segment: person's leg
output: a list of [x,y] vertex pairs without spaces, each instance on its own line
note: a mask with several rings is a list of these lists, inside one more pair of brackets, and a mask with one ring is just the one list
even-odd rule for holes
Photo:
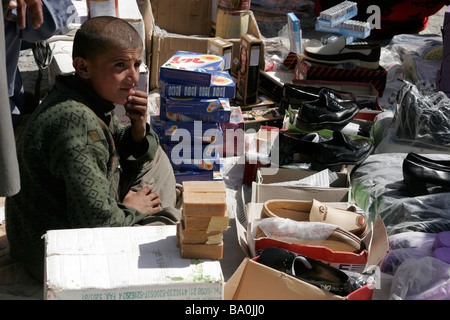
[[149,184],[153,186],[153,192],[155,192],[160,196],[162,210],[145,219],[141,224],[174,224],[181,219],[181,213],[178,209],[180,208],[180,201],[182,196],[181,189],[177,186],[172,166],[167,155],[160,146],[153,161],[145,163],[141,169],[137,172],[132,168],[123,168],[120,196],[123,198],[129,190],[137,191]]

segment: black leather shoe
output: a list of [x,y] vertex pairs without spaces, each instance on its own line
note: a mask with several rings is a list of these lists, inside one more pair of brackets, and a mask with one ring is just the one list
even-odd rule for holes
[[318,99],[320,89],[316,88],[296,86],[292,84],[284,84],[283,89],[283,96],[281,100],[280,107],[281,113],[288,109],[289,105],[293,109],[299,109],[302,103],[306,101],[313,101]]
[[319,142],[326,141],[326,138],[322,137],[317,133],[302,133],[296,132],[280,131],[279,136],[279,151],[280,165],[284,165],[289,164],[293,162],[303,162],[308,163],[312,162],[313,157],[316,151],[316,148]]
[[338,171],[344,165],[359,165],[368,157],[373,150],[373,143],[367,139],[361,138],[355,139],[351,139],[341,132],[339,131],[333,131],[333,139],[318,144],[314,158],[311,166],[313,170],[320,171],[327,168],[333,171]]
[[257,261],[262,264],[295,277],[305,282],[309,283],[322,289],[338,295],[346,296],[353,291],[352,285],[348,275],[336,268],[317,260],[301,255],[292,252],[282,248],[271,247],[267,247],[261,253]]
[[416,163],[421,164],[425,166],[433,169],[444,170],[450,170],[450,160],[436,160],[413,152],[409,152],[406,158],[406,159]]
[[425,195],[438,192],[446,192],[450,191],[450,167],[447,165],[449,161],[441,160],[433,160],[417,155],[408,155],[403,162],[403,173],[404,181],[407,187],[408,193],[410,197]]
[[348,124],[359,111],[359,107],[355,102],[355,97],[351,94],[340,93],[333,90],[324,88],[319,93],[319,97],[317,100],[310,102],[304,102],[301,107],[295,125],[300,129],[306,131],[315,131],[323,129],[336,130],[340,130]]

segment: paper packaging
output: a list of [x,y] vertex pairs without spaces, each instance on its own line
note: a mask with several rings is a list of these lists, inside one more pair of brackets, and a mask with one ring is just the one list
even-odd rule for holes
[[199,121],[221,123],[226,123],[230,121],[231,111],[230,103],[228,98],[221,98],[205,99],[170,97],[161,96],[160,115],[162,120],[167,121],[177,121],[186,122]]
[[[371,300],[374,285],[368,285],[356,290],[346,297],[335,295],[281,272],[258,263],[256,257],[252,259],[246,258],[225,285],[225,291],[224,296],[225,300],[263,300],[267,299],[276,300],[280,299],[311,300],[340,300],[344,299],[353,300]],[[251,257],[256,256],[256,250],[261,250],[268,246],[279,247],[326,262],[337,268],[341,269],[361,272],[379,264],[389,249],[388,239],[385,227],[380,217],[371,225],[371,230],[364,240],[368,250],[360,254],[341,252],[335,252],[323,247],[292,244],[265,238],[259,239],[253,239],[249,233],[250,227],[254,220],[260,218],[263,204],[250,202],[247,206],[247,228],[243,227],[240,222],[236,222],[239,243],[244,252]],[[340,204],[332,204],[337,206]]]
[[216,38],[209,39],[207,53],[225,57],[225,63],[224,70],[229,71],[231,68],[233,44],[230,42],[226,40],[219,37],[214,37]]
[[220,169],[221,160],[219,156],[219,150],[222,146],[215,146],[212,144],[208,145],[194,146],[189,145],[184,147],[181,143],[176,145],[166,145],[167,150],[166,151],[170,162],[174,170],[191,171],[206,170],[219,171]]
[[260,58],[262,46],[262,41],[251,34],[246,33],[241,36],[241,41],[239,53],[240,61],[237,72],[238,76],[237,79],[236,90],[237,88],[236,99],[243,105],[254,104],[257,100],[259,78],[260,64]]
[[179,50],[160,67],[160,80],[170,82],[198,85],[211,85],[214,73],[217,71],[223,71],[224,65],[224,58],[219,56]]
[[195,262],[188,259],[182,259],[176,243],[176,226],[141,226],[143,227],[98,228],[59,230],[48,231],[45,236],[46,251],[45,270],[45,299],[52,300],[62,299],[81,300],[102,300],[111,299],[115,300],[162,299],[223,299],[223,277],[220,262],[211,260],[199,260]]
[[300,54],[302,53],[302,33],[300,21],[296,15],[292,12],[291,12],[287,14],[289,30],[290,47],[290,51],[293,52]]
[[[152,10],[149,10],[148,15],[151,15],[151,19],[145,19],[148,21],[149,39],[152,39],[152,52],[148,51],[147,61],[151,68],[151,77],[150,81],[151,89],[159,87],[159,68],[178,50],[182,50],[203,53],[207,53],[207,48],[211,32],[211,20],[212,10],[211,5],[213,1],[209,0],[152,0],[151,3]],[[248,11],[250,15],[249,19],[248,32],[259,38],[262,37],[256,20],[252,11]],[[236,70],[238,58],[240,39],[225,39],[233,43],[232,71]],[[261,55],[261,66],[264,67],[264,55]],[[161,29],[167,31],[162,33]]]
[[256,182],[252,182],[252,202],[262,203],[268,200],[273,199],[311,200],[314,199],[325,202],[351,202],[351,194],[350,179],[347,173],[337,173],[338,179],[331,184],[330,187],[287,186],[273,185],[271,183],[300,180],[318,172],[310,170],[300,170],[285,168],[268,168],[260,167],[256,174]]
[[[217,137],[221,137],[220,127],[218,123],[204,123],[200,121],[189,122],[169,121],[161,121],[163,131],[160,133],[161,127],[157,128],[155,132],[161,134],[160,137],[161,143],[173,144],[177,144],[187,138],[191,138],[194,143],[204,144],[208,144],[217,141]],[[182,129],[181,130],[177,132],[178,129]]]
[[221,71],[214,73],[212,79],[212,83],[207,85],[199,85],[189,84],[173,83],[160,80],[161,94],[167,97],[179,97],[212,98],[229,98],[234,99],[235,95],[235,84],[228,71]]

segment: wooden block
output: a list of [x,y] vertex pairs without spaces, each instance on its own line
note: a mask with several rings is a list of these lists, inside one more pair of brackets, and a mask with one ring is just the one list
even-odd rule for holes
[[223,255],[223,243],[214,245],[206,244],[181,244],[180,249],[180,255],[182,258],[199,259],[216,259],[214,260],[222,259]]
[[222,217],[226,215],[226,193],[194,193],[188,192],[183,194],[183,214],[189,216],[197,216],[201,215],[206,216],[220,216]]
[[187,230],[185,229],[181,231],[180,236],[180,243],[181,245],[186,244],[218,244],[222,243],[223,237],[223,236],[222,232],[206,234],[205,232],[196,230]]
[[183,191],[184,193],[193,192],[205,192],[210,193],[221,192],[226,193],[226,187],[224,181],[184,181],[183,184]]
[[208,232],[204,230],[189,230],[185,228],[183,221],[178,224],[177,230],[180,244],[218,244],[222,243],[223,237],[222,231],[218,231]]
[[183,214],[182,219],[184,223],[185,228],[191,230],[205,230],[206,232],[217,231],[222,231],[227,230],[230,217],[226,215],[222,217],[210,216],[188,216]]

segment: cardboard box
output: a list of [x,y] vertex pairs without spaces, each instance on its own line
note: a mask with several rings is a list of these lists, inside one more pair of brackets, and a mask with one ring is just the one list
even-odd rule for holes
[[219,150],[221,146],[208,145],[191,147],[192,146],[184,146],[181,144],[176,145],[167,145],[167,154],[173,169],[177,170],[186,171],[209,170],[216,171],[220,170],[221,160],[219,156]]
[[48,79],[50,88],[55,82],[56,76],[61,75],[69,75],[74,73],[75,69],[73,68],[72,61],[73,41],[66,40],[62,40],[49,42],[49,45],[53,54],[53,58],[48,67]]
[[243,105],[253,104],[257,101],[260,66],[260,59],[262,52],[262,40],[248,33],[241,35],[241,41],[239,53],[239,61],[240,61],[237,72],[236,99]]
[[[265,217],[262,212],[263,208],[263,203],[257,203],[251,202],[246,205],[246,214],[247,226],[245,229],[237,227],[238,237],[242,249],[248,256],[253,257],[257,256],[259,252],[270,246],[279,247],[316,259],[321,260],[331,265],[336,268],[347,271],[362,272],[369,266],[377,265],[388,251],[389,247],[386,229],[381,219],[379,219],[369,226],[370,230],[366,236],[362,239],[367,249],[360,253],[356,253],[339,251],[334,251],[322,246],[306,245],[291,243],[284,241],[269,238],[259,234],[255,228],[256,221]],[[352,205],[347,202],[322,202],[335,208],[346,209]]]
[[295,14],[294,12],[289,12],[287,14],[289,30],[290,50],[292,52],[299,53],[297,54],[302,54],[302,35],[301,24],[299,19]]
[[219,140],[222,135],[220,130],[220,126],[216,123],[204,123],[200,121],[189,122],[169,121],[161,121],[163,130],[160,137],[161,143],[172,144],[177,144],[182,141],[194,144],[198,141],[199,145],[203,143],[208,144]]
[[385,227],[380,217],[371,225],[371,230],[365,239],[368,250],[360,254],[341,252],[334,252],[324,247],[316,246],[298,245],[266,238],[254,239],[248,234],[251,223],[261,217],[263,203],[249,203],[247,210],[247,219],[249,223],[245,229],[240,222],[236,222],[238,238],[241,247],[247,255],[254,258],[246,258],[225,285],[225,291],[224,296],[225,300],[285,300],[289,299],[300,300],[371,300],[373,291],[378,284],[367,285],[354,291],[346,297],[332,294],[307,283],[287,274],[257,263],[257,251],[270,246],[279,247],[328,263],[334,267],[344,270],[362,272],[377,266],[389,250],[388,239]]
[[295,79],[302,80],[323,80],[339,82],[351,82],[368,83],[372,84],[378,92],[382,97],[386,84],[387,71],[381,66],[376,70],[357,68],[352,69],[342,68],[337,68],[311,62],[303,59],[303,56],[299,55],[295,70]]
[[346,297],[336,295],[309,284],[287,274],[261,264],[254,260],[245,258],[238,268],[226,283],[224,291],[224,299],[227,300],[371,300],[373,289],[369,286],[365,286],[353,292]]
[[184,84],[161,81],[159,82],[162,95],[169,97],[177,97],[212,98],[229,98],[234,99],[235,95],[235,84],[228,71],[223,71],[213,74],[212,83],[207,85]]
[[[211,36],[211,17],[212,13],[211,0],[152,0],[151,2],[153,21],[153,26],[147,29],[151,31],[152,45],[152,50],[148,54],[147,60],[151,68],[151,77],[150,81],[151,89],[159,87],[159,69],[176,51],[181,50],[202,53],[207,53],[208,43]],[[250,10],[250,16],[248,29],[247,33],[251,33],[258,38],[262,38],[254,14]],[[237,53],[239,50],[240,39],[224,39],[233,43],[232,71],[237,69]],[[261,65],[264,66],[264,57],[262,57]]]
[[200,98],[180,98],[174,97],[168,98],[162,95],[160,98],[161,103],[160,106],[160,116],[163,121],[174,121],[189,122],[198,121],[218,123],[225,123],[230,121],[231,111],[230,103],[228,98],[198,99]]
[[351,202],[351,192],[350,179],[347,173],[337,173],[338,179],[331,184],[330,187],[287,186],[271,185],[274,183],[297,180],[305,178],[318,172],[310,170],[300,170],[285,168],[266,168],[262,167],[257,170],[256,181],[252,183],[252,202],[261,203],[271,199],[311,200],[316,199],[323,202]]
[[177,299],[223,299],[223,277],[219,261],[199,260],[195,262],[188,259],[182,259],[176,243],[176,226],[143,226],[139,227],[95,228],[48,231],[45,236],[46,251],[45,258],[45,299],[51,300],[62,299],[100,300]]
[[197,85],[211,85],[212,83],[213,75],[218,71],[223,71],[225,62],[223,57],[179,50],[160,67],[160,81]]
[[231,68],[231,64],[233,55],[233,44],[230,42],[220,37],[214,37],[216,38],[209,39],[207,52],[208,54],[212,54],[220,56],[224,56],[225,62],[224,70],[229,71]]

